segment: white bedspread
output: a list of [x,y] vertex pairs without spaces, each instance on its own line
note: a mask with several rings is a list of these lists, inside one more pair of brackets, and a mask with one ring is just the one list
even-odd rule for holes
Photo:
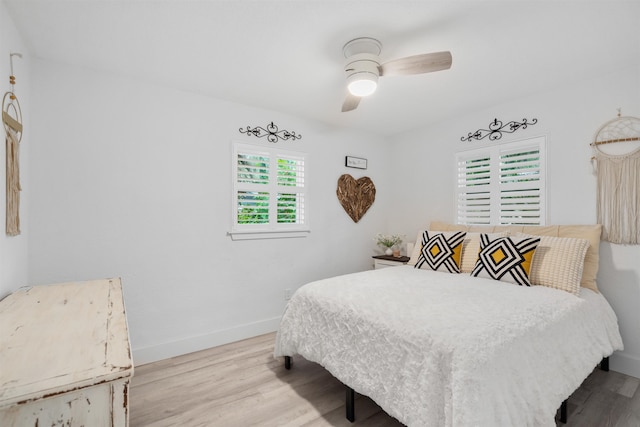
[[310,283],[300,288],[289,301],[276,338],[275,356],[298,354],[323,366],[337,378],[357,391],[372,398],[389,414],[409,426],[555,426],[554,416],[562,401],[574,391],[602,359],[623,348],[615,314],[601,294],[582,288],[580,298],[566,292],[539,286],[529,288],[467,275],[442,273],[402,266],[347,275]]

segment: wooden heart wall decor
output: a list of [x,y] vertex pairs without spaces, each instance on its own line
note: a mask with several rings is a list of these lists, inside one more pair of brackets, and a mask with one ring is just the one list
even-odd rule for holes
[[374,202],[376,191],[375,186],[369,177],[362,177],[357,180],[348,174],[344,174],[338,179],[337,196],[342,206],[349,216],[357,223],[364,215]]

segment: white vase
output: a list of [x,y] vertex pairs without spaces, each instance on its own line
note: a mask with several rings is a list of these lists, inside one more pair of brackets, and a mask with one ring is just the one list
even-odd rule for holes
[[385,255],[390,256],[393,254],[393,250],[389,247],[385,250]]

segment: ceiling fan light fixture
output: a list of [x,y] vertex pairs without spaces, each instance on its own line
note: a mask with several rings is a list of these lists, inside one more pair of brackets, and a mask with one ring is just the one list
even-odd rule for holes
[[362,97],[370,95],[376,91],[379,73],[379,58],[375,55],[368,53],[360,53],[351,56],[346,59],[344,69],[347,76],[347,86],[350,93],[355,96]]
[[342,105],[342,112],[352,111],[358,107],[361,98],[373,94],[377,88],[377,84],[379,76],[398,76],[430,73],[451,68],[452,60],[451,52],[445,51],[414,55],[382,63],[380,56],[382,45],[378,40],[368,37],[361,37],[347,42],[343,47],[343,53],[345,57],[344,70],[346,74],[348,93]]
[[368,96],[374,93],[377,87],[378,76],[373,73],[363,72],[353,74],[348,77],[348,89],[351,94],[355,96],[362,97]]

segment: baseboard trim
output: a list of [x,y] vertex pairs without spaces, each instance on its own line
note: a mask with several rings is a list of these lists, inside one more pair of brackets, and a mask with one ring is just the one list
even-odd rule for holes
[[282,316],[278,316],[273,318],[242,325],[231,328],[210,333],[156,345],[132,349],[134,365],[140,365],[194,352],[217,346],[226,344],[257,336],[277,330]]
[[640,379],[640,358],[620,352],[615,352],[610,358],[610,369],[620,373],[634,377]]

